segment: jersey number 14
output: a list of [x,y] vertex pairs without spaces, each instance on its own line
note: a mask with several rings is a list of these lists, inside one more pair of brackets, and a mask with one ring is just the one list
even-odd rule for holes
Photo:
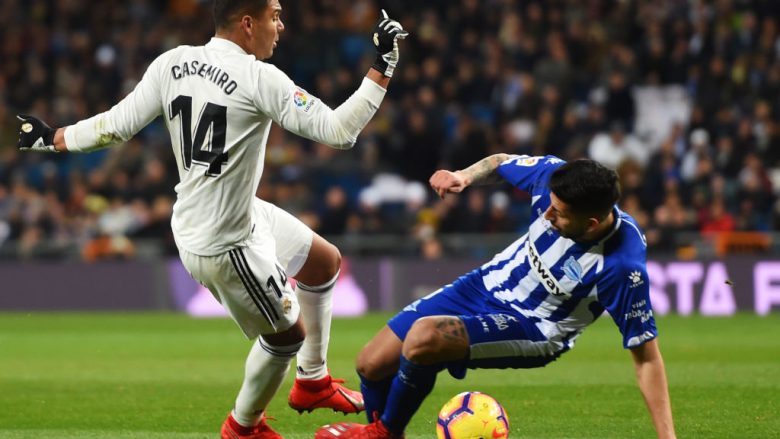
[[[192,119],[192,97],[180,95],[171,102],[169,119],[173,120],[179,115],[181,119],[181,135],[180,144],[185,169],[189,170],[194,162],[207,167],[206,176],[216,176],[221,173],[223,164],[227,162],[228,155],[225,151],[227,119],[226,115],[227,107],[211,103],[207,103],[201,114],[197,124],[193,142]],[[204,144],[207,140],[207,135],[209,148],[204,149]]]

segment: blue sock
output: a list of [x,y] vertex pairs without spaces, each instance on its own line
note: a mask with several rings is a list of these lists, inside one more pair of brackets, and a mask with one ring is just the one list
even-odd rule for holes
[[393,380],[384,413],[381,418],[384,425],[392,432],[401,435],[414,414],[419,408],[422,402],[433,389],[437,373],[441,368],[440,364],[427,366],[413,363],[401,355],[399,371]]
[[374,412],[378,412],[379,416],[383,415],[391,385],[395,376],[395,374],[378,381],[370,381],[358,373],[361,381],[360,388],[364,399],[365,411],[369,424],[375,420],[373,417]]

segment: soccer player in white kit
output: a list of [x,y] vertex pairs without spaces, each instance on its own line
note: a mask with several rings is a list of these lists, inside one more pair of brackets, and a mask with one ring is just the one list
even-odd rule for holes
[[[262,175],[266,144],[272,121],[292,132],[338,149],[350,149],[381,103],[399,57],[397,41],[407,36],[401,25],[384,14],[372,35],[378,58],[354,94],[334,110],[292,82],[282,71],[261,61],[270,57],[284,28],[279,0],[214,0],[215,35],[205,46],[181,46],[164,53],[151,63],[135,90],[110,110],[65,128],[51,128],[35,117],[20,115],[19,149],[26,150],[86,152],[124,142],[161,114],[169,130],[180,177],[171,224],[182,261],[192,277],[207,287],[222,304],[248,338],[257,339],[248,355],[243,385],[221,432],[223,438],[282,438],[266,424],[264,410],[286,375],[292,358],[297,356],[297,377],[287,402],[298,411],[326,408],[355,414],[363,409],[363,396],[342,386],[329,375],[326,362],[332,307],[332,290],[338,275],[341,257],[337,249],[290,214],[254,196]],[[297,279],[295,290],[290,286],[288,275]]]

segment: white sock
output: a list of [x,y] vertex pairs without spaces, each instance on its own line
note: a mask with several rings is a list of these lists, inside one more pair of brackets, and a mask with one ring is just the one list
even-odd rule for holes
[[257,425],[260,420],[263,411],[282,383],[289,369],[290,362],[300,348],[301,343],[288,346],[272,346],[264,342],[261,336],[252,347],[246,361],[244,381],[237,397],[233,413],[233,417],[238,423],[247,427]]
[[314,380],[324,378],[328,373],[326,361],[329,342],[330,329],[332,317],[332,291],[338,277],[338,272],[332,279],[320,286],[311,286],[298,282],[296,286],[296,291],[306,332],[306,337],[297,356],[296,378]]

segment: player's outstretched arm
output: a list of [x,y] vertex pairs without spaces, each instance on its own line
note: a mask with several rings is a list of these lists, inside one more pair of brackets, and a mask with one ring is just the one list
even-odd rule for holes
[[399,60],[399,50],[398,41],[404,39],[409,35],[398,21],[389,18],[385,10],[382,8],[382,17],[376,26],[372,36],[372,40],[377,52],[376,59],[366,77],[386,89]]
[[135,89],[110,110],[64,128],[52,128],[36,117],[27,115],[16,115],[20,123],[18,149],[22,151],[77,152],[86,152],[114,145],[129,139],[161,113],[158,63],[155,59]]
[[676,437],[673,421],[671,406],[664,364],[656,338],[641,345],[631,349],[636,371],[638,383],[650,413],[659,439],[675,439]]
[[[377,58],[358,89],[345,101],[334,110],[323,104],[315,97],[309,95],[294,84],[288,76],[275,67],[262,63],[257,64],[259,71],[258,75],[257,108],[287,130],[337,149],[349,149],[353,147],[359,134],[365,127],[376,112],[385,96],[387,87],[398,60],[398,40],[405,38],[408,34],[397,21],[388,18],[383,10],[383,18],[376,27],[372,38],[377,50]],[[290,99],[290,90],[297,94]]]
[[467,186],[474,185],[496,183],[502,181],[502,178],[496,171],[500,164],[514,156],[509,154],[499,153],[487,157],[475,163],[464,170],[454,171],[440,170],[435,172],[429,180],[431,186],[442,199],[446,193],[461,193]]

